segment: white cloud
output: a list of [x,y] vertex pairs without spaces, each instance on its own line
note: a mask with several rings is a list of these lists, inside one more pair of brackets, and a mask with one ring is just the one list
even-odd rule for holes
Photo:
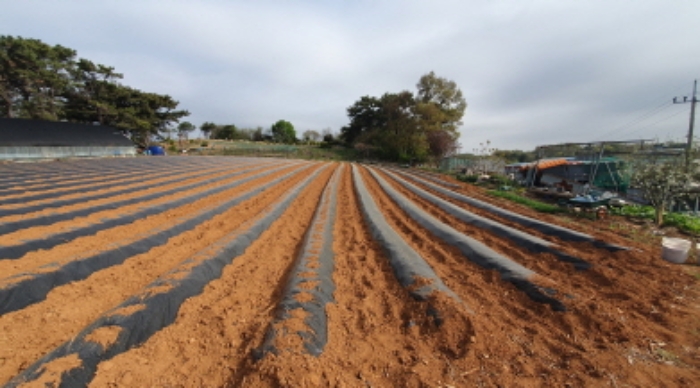
[[[174,96],[191,113],[191,122],[212,121],[247,126],[268,126],[282,117],[302,129],[331,127],[336,130],[347,122],[344,109],[362,96],[414,89],[419,76],[429,71],[457,81],[469,103],[462,130],[465,151],[488,139],[497,147],[531,149],[534,145],[562,141],[581,141],[616,135],[610,132],[679,93],[689,94],[692,79],[700,76],[698,32],[700,27],[694,19],[700,12],[700,2],[630,1],[426,1],[186,1],[127,1],[37,1],[4,3],[0,21],[6,34],[35,38],[77,49],[80,56],[112,66],[125,74],[126,85]],[[656,125],[650,125],[681,107],[671,107],[627,132],[639,136],[682,137],[687,127],[687,116],[678,115]]]

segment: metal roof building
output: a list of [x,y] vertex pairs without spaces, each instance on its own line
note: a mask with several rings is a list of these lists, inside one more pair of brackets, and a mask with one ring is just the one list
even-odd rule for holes
[[135,145],[118,130],[112,127],[106,126],[36,120],[0,118],[0,160],[37,159],[47,159],[81,157],[98,157],[135,156],[136,152]]

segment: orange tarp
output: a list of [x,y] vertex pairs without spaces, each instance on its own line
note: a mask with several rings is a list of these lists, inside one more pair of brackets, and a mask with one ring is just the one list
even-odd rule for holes
[[558,166],[568,164],[568,160],[561,158],[563,159],[555,159],[543,160],[538,162],[534,162],[528,165],[521,167],[523,170],[531,168],[536,166],[538,170],[541,170]]

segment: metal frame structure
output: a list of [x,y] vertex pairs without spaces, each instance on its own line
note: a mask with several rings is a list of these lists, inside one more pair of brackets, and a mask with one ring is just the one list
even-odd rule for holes
[[[605,146],[612,144],[627,144],[632,145],[639,144],[640,151],[644,150],[645,145],[655,143],[654,139],[636,139],[634,140],[610,141],[580,142],[574,143],[562,143],[537,146],[535,150],[537,157],[537,161],[534,166],[531,173],[528,173],[527,180],[528,187],[533,187],[536,179],[536,175],[539,171],[538,166],[540,162],[546,155],[546,150],[556,148],[581,147],[590,150],[590,159],[585,159],[595,163],[589,180],[591,188],[595,178],[599,171],[601,162],[605,153]],[[620,188],[613,175],[609,165],[605,163],[606,167],[612,178],[615,184],[616,188]],[[632,153],[619,151],[614,154]]]

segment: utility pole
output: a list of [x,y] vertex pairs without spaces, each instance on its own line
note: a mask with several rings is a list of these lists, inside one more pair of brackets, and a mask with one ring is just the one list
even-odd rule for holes
[[678,97],[674,97],[673,102],[674,104],[691,103],[690,120],[686,151],[686,169],[688,169],[690,165],[690,160],[692,147],[694,126],[695,108],[696,104],[698,101],[696,97],[697,81],[695,79],[692,95],[689,102],[687,96],[683,96],[683,101],[678,101]]

